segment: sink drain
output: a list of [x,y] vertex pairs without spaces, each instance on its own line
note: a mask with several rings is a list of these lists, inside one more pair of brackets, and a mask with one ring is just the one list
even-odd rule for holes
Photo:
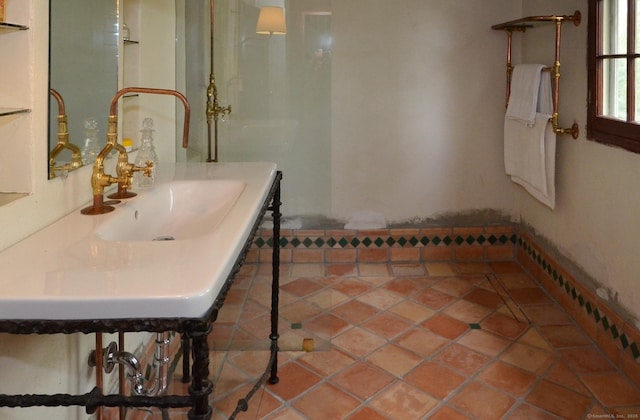
[[159,236],[151,240],[154,241],[172,241],[176,239],[172,236],[168,235],[161,235],[163,236]]

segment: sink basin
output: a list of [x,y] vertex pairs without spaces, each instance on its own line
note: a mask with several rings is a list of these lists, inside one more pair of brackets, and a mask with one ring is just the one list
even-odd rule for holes
[[50,320],[200,318],[208,312],[232,270],[260,215],[276,175],[276,165],[272,163],[239,162],[235,163],[164,163],[158,167],[155,185],[149,190],[135,190],[139,195],[116,205],[113,212],[96,216],[81,215],[78,209],[14,245],[0,252],[0,320]]
[[98,237],[107,241],[140,241],[163,240],[182,240],[192,238],[209,233],[216,228],[238,199],[245,186],[244,182],[236,180],[188,180],[184,181],[176,181],[160,185],[145,194],[125,202],[112,217],[103,223],[96,231]]

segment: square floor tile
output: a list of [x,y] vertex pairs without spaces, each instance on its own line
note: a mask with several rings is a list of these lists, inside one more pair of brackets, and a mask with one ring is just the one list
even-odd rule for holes
[[582,380],[589,389],[603,405],[612,407],[619,406],[640,405],[640,392],[637,387],[626,378],[619,373],[602,373],[604,374],[583,375]]
[[355,327],[332,340],[333,344],[339,347],[349,353],[357,357],[364,357],[382,346],[386,343],[385,339],[375,334],[358,327]]
[[474,375],[479,371],[492,359],[467,347],[457,344],[452,344],[446,348],[435,357],[436,360],[449,367],[468,376]]
[[526,401],[530,404],[543,409],[559,416],[563,418],[572,419],[584,418],[588,411],[591,405],[591,399],[583,395],[553,383],[545,380],[538,384],[534,390],[526,397]]
[[378,314],[379,310],[367,304],[355,300],[351,300],[343,304],[332,310],[332,314],[337,316],[355,325],[359,324],[368,319]]
[[421,418],[437,405],[437,400],[426,393],[403,382],[398,382],[390,387],[385,393],[375,398],[370,402],[370,406],[383,413],[391,418],[397,418],[416,419]]
[[481,322],[482,329],[512,340],[518,337],[530,327],[526,324],[515,319],[511,316],[500,313],[494,313]]
[[384,289],[376,289],[374,290],[359,296],[357,300],[380,310],[385,310],[393,306],[403,300],[404,298],[395,293],[388,291]]
[[365,363],[358,362],[347,368],[331,379],[333,383],[348,391],[363,400],[366,400],[394,381],[395,377],[376,367]]
[[453,340],[468,330],[469,326],[468,324],[443,314],[437,314],[420,324],[420,325],[437,334],[448,339]]
[[450,404],[469,414],[481,419],[493,420],[502,417],[514,403],[514,399],[504,394],[477,382],[471,382],[450,399]]
[[525,393],[533,384],[537,380],[537,376],[525,370],[500,362],[495,362],[487,367],[478,375],[477,379],[502,390],[517,397],[523,396]]
[[418,303],[426,306],[430,308],[435,310],[439,310],[454,302],[456,298],[447,294],[431,288],[425,290],[417,292],[412,295],[412,299]]
[[486,355],[492,357],[496,356],[513,343],[508,340],[487,332],[480,330],[471,330],[460,338],[459,338],[457,342],[466,346],[469,348]]
[[400,378],[420,364],[423,358],[408,350],[392,344],[389,344],[376,351],[367,358],[367,361],[385,370]]
[[554,359],[553,354],[544,350],[534,347],[517,343],[515,343],[500,356],[501,360],[514,366],[519,367],[533,373],[540,374],[546,370],[552,363]]
[[308,418],[321,419],[340,419],[345,418],[355,410],[360,405],[359,401],[332,385],[327,383],[322,383],[296,400],[292,402],[292,406]]
[[574,371],[580,374],[583,373],[595,373],[612,372],[616,370],[615,366],[607,359],[603,355],[601,351],[593,346],[583,346],[585,347],[561,349],[559,350],[563,357]]
[[395,314],[403,317],[411,321],[418,323],[426,319],[436,313],[432,310],[412,301],[404,301],[389,309],[389,311]]
[[376,334],[389,340],[409,330],[413,325],[412,323],[402,318],[389,313],[382,313],[379,315],[362,324],[362,327],[376,333]]
[[433,362],[425,362],[409,373],[404,379],[404,381],[432,395],[439,399],[444,399],[461,385],[467,378],[456,373],[452,370],[440,364]]
[[429,331],[419,329],[415,329],[394,340],[396,344],[414,352],[419,355],[424,357],[429,356],[448,344],[449,344],[449,340],[446,339]]

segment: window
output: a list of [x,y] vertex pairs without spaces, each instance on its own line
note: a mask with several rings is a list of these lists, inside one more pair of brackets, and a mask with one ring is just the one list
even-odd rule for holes
[[589,0],[588,77],[589,81],[588,104],[588,136],[596,141],[621,147],[640,154],[640,0]]

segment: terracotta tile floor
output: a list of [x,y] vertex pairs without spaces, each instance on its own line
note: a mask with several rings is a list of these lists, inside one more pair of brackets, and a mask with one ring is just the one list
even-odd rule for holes
[[[249,411],[238,415],[238,419],[497,419],[545,419],[616,418],[637,418],[640,413],[640,390],[613,366],[564,311],[514,262],[479,264],[451,263],[423,264],[354,264],[347,276],[336,276],[330,266],[315,264],[284,265],[281,269],[279,384],[262,386],[249,403]],[[215,419],[226,419],[263,371],[268,358],[270,266],[246,265],[235,283],[211,335],[212,373],[216,381],[213,402]],[[129,419],[186,419],[186,410],[137,410],[128,414]],[[186,393],[186,386],[179,381],[181,372],[175,371],[171,392]],[[313,339],[314,351],[301,352],[303,339]]]

